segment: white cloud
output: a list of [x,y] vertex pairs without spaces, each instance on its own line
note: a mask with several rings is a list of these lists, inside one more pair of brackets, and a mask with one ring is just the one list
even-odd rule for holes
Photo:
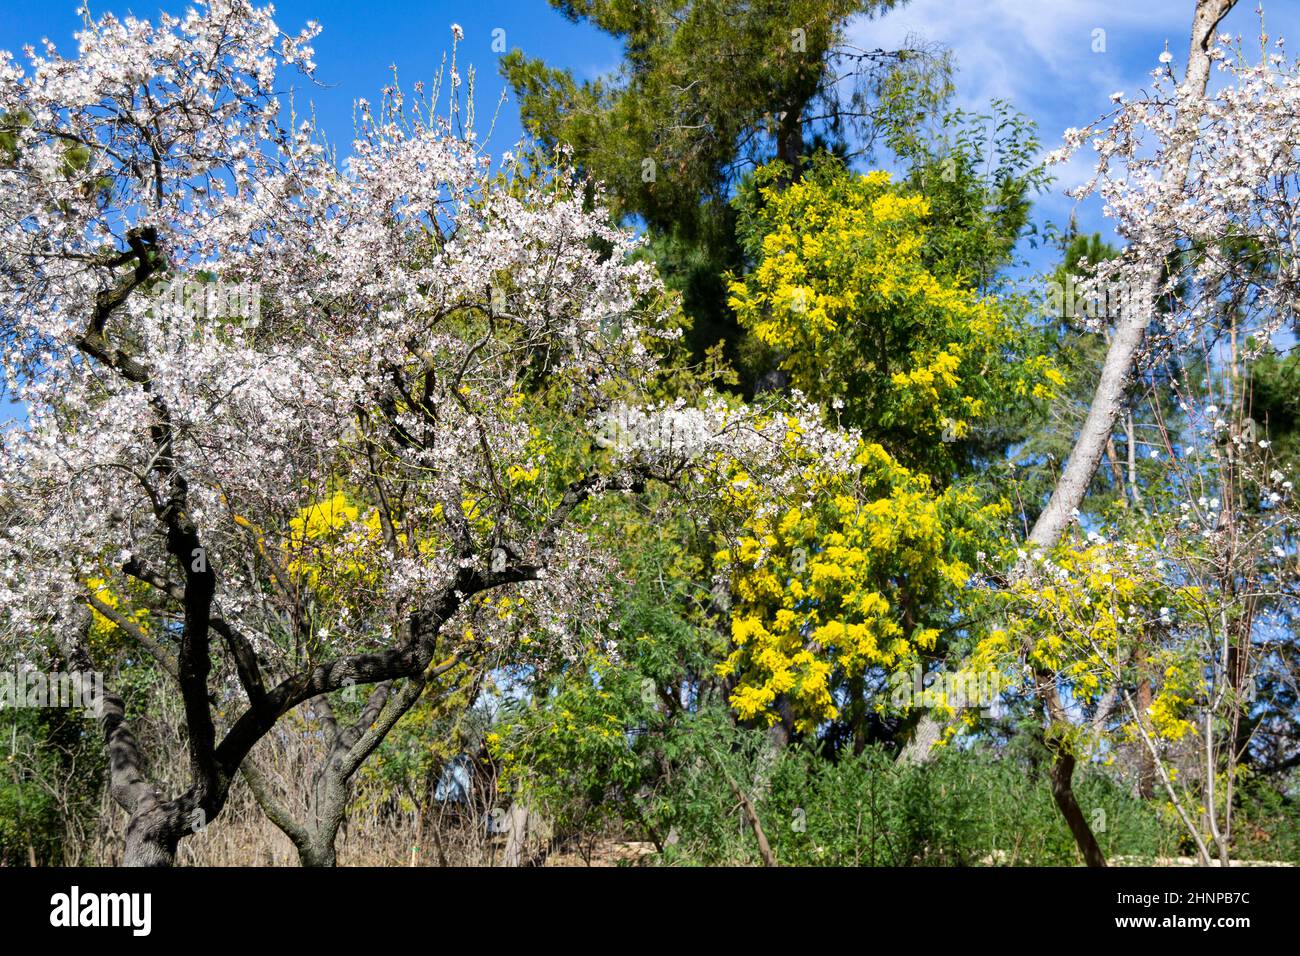
[[[959,70],[958,89],[961,105],[979,108],[995,97],[1010,100],[1021,110],[1037,116],[1039,109],[1064,98],[1081,99],[1081,114],[1072,125],[1080,125],[1105,104],[1108,92],[1142,83],[1169,37],[1172,49],[1190,27],[1189,0],[1145,0],[1141,3],[1086,0],[917,0],[876,20],[861,19],[851,27],[851,40],[867,48],[902,46],[912,35],[942,44],[954,52]],[[1094,52],[1094,30],[1105,30],[1105,52]]]
[[[1036,122],[1045,151],[1058,147],[1065,128],[1086,126],[1111,109],[1110,94],[1115,91],[1133,92],[1149,85],[1167,43],[1176,72],[1185,63],[1194,0],[914,0],[877,19],[860,18],[850,26],[849,41],[865,49],[897,49],[919,39],[951,48],[957,62],[957,106],[984,112],[993,98],[1003,99]],[[1053,171],[1057,182],[1038,202],[1041,211],[1061,223],[1077,205],[1064,192],[1090,177],[1095,155],[1087,148]],[[1286,0],[1265,0],[1265,19],[1271,34],[1300,39],[1300,5]],[[1246,37],[1258,36],[1259,24],[1254,4],[1239,3],[1221,28]],[[1081,228],[1113,235],[1100,214],[1100,202],[1090,198],[1077,206]],[[1094,30],[1105,30],[1105,51],[1094,52]]]

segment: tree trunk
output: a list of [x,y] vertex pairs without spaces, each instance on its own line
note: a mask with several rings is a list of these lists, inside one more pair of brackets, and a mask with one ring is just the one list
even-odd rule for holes
[[[1047,506],[1040,515],[1029,536],[1029,541],[1046,549],[1059,541],[1084,497],[1109,442],[1132,379],[1136,355],[1142,343],[1158,297],[1159,274],[1153,274],[1141,300],[1142,306],[1124,310],[1117,322],[1087,418]],[[1197,0],[1184,84],[1194,95],[1204,96],[1210,68],[1208,46],[1218,25],[1235,4],[1236,0]],[[1174,191],[1182,189],[1190,173],[1190,144],[1172,157],[1164,177]],[[1196,121],[1183,112],[1175,120],[1186,135],[1186,124]],[[1184,134],[1180,141],[1191,144]]]
[[765,867],[774,867],[778,865],[777,860],[768,840],[753,802],[749,799],[741,788],[727,774],[727,780],[741,807],[747,823],[755,837],[761,859]]
[[[1156,773],[1154,758],[1148,748],[1141,746],[1138,751],[1138,793],[1141,798],[1147,800],[1153,799],[1155,791]],[[1148,667],[1143,650],[1140,646],[1138,652],[1135,656],[1135,663],[1138,672],[1137,699],[1138,710],[1142,714],[1147,714],[1152,704],[1152,686]]]
[[[422,676],[408,679],[396,695],[392,695],[392,682],[384,682],[375,687],[356,722],[349,727],[339,728],[327,696],[316,700],[323,722],[332,734],[329,753],[313,782],[310,819],[305,824],[299,822],[280,804],[250,759],[240,768],[263,812],[291,840],[298,852],[300,865],[304,867],[331,867],[337,865],[336,840],[347,813],[353,777],[360,766],[379,745],[394,725],[418,701],[429,681],[441,676],[459,665],[461,659],[458,652],[446,661],[426,671]],[[458,685],[454,683],[442,690],[437,703],[441,704]]]
[[507,816],[506,841],[503,856],[503,865],[507,867],[520,867],[526,863],[530,855],[528,835],[531,812],[523,804],[516,802],[511,806]]
[[801,101],[783,112],[779,118],[777,133],[777,158],[786,164],[788,168],[786,174],[787,182],[796,182],[802,178],[801,160],[804,148],[802,112],[805,104]]
[[[1052,549],[1061,539],[1079,507],[1101,461],[1132,382],[1136,358],[1158,299],[1159,275],[1153,273],[1139,307],[1125,310],[1118,320],[1085,423],[1047,505],[1029,535],[1028,541],[1044,550]],[[1194,16],[1184,86],[1195,96],[1204,96],[1210,69],[1208,49],[1215,30],[1237,0],[1197,0]],[[1053,794],[1088,865],[1105,865],[1102,855],[1073,795],[1072,784],[1075,756],[1058,750],[1052,771]],[[1181,110],[1177,118],[1182,144],[1163,173],[1172,190],[1182,190],[1190,174],[1191,142],[1187,125],[1196,119]],[[1054,677],[1038,673],[1037,682],[1050,720],[1055,721],[1064,713]]]
[[351,792],[351,774],[344,776],[340,765],[333,758],[321,771],[315,786],[312,824],[308,831],[308,838],[299,848],[300,862],[303,867],[333,867],[337,864],[336,845],[337,835],[344,821]]
[[908,765],[919,765],[927,762],[944,729],[944,724],[933,716],[932,711],[926,710],[922,714],[897,759],[900,763]]
[[133,814],[130,818],[126,829],[123,865],[129,867],[168,867],[173,866],[182,829],[179,812],[168,804],[153,803],[152,805]]
[[1054,751],[1055,758],[1050,773],[1054,799],[1066,822],[1088,867],[1106,867],[1106,860],[1074,794],[1072,786],[1072,777],[1075,765],[1075,757],[1066,751]]

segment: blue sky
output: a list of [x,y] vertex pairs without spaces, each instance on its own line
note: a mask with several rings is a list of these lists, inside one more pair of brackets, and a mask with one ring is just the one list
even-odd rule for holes
[[[1045,148],[1054,148],[1064,128],[1083,125],[1107,109],[1112,91],[1140,89],[1167,42],[1179,65],[1185,57],[1193,0],[915,0],[877,20],[861,19],[850,28],[853,41],[867,49],[903,47],[917,37],[952,48],[959,68],[958,94],[961,105],[980,110],[994,97],[1006,99],[1038,123]],[[505,44],[589,78],[609,71],[619,63],[620,45],[586,25],[570,23],[544,0],[386,0],[370,3],[336,0],[286,0],[275,5],[280,26],[295,31],[311,18],[321,23],[324,31],[316,43],[319,86],[295,78],[295,99],[300,108],[309,99],[330,139],[344,146],[352,130],[352,103],[358,96],[375,100],[395,64],[403,85],[432,78],[450,44],[450,24],[459,23],[466,33],[459,52],[462,66],[476,66],[481,129],[503,89],[492,48],[493,30],[504,30]],[[79,25],[75,0],[0,0],[0,48],[14,50],[47,36],[67,52],[73,51],[72,35]],[[1063,191],[1084,178],[1087,157],[1082,155],[1060,170],[1057,185],[1039,200],[1038,215],[1063,224],[1076,204]],[[91,0],[91,11],[154,17],[160,8],[180,14],[189,4],[183,0]],[[1269,30],[1274,35],[1300,37],[1300,4],[1294,0],[1271,0],[1263,5]],[[515,103],[507,101],[489,146],[496,154],[510,148],[521,134]],[[1224,24],[1228,31],[1254,37],[1260,24],[1252,2],[1242,0]],[[1094,201],[1077,207],[1081,228],[1111,233]],[[1097,30],[1104,30],[1104,50],[1097,50]]]
[[[1185,56],[1193,0],[912,0],[906,6],[877,20],[862,19],[851,27],[852,40],[866,48],[904,46],[915,36],[952,48],[959,67],[958,92],[961,105],[979,110],[994,97],[1006,99],[1037,122],[1045,148],[1053,148],[1066,127],[1083,125],[1107,109],[1112,91],[1140,89],[1167,42],[1179,65]],[[320,86],[294,79],[297,104],[310,100],[331,139],[344,145],[352,130],[352,103],[358,96],[376,100],[395,63],[403,85],[432,78],[450,44],[450,24],[459,23],[465,31],[459,60],[476,68],[481,128],[503,89],[492,48],[493,30],[504,30],[505,44],[589,78],[609,71],[619,62],[620,45],[585,24],[572,24],[543,0],[386,0],[370,3],[336,0],[286,0],[275,5],[280,26],[295,30],[312,18],[324,29],[316,44]],[[79,22],[75,0],[0,0],[0,48],[14,50],[47,36],[69,54]],[[1040,199],[1039,214],[1063,222],[1075,204],[1063,191],[1083,179],[1086,156],[1065,167],[1054,190]],[[179,14],[190,4],[181,0],[91,0],[91,11],[154,17],[160,8]],[[1292,0],[1269,0],[1264,8],[1271,34],[1300,37],[1300,4]],[[515,104],[507,101],[489,147],[496,153],[509,149],[521,134]],[[1224,24],[1228,31],[1254,37],[1259,23],[1253,3],[1242,0]],[[1095,203],[1079,207],[1081,227],[1109,232]],[[1095,50],[1097,29],[1105,31],[1104,51]]]
[[[1167,43],[1178,69],[1185,59],[1194,0],[912,0],[908,5],[877,20],[863,18],[851,25],[851,40],[866,49],[902,47],[918,38],[950,47],[957,60],[959,105],[978,110],[999,96],[1036,121],[1045,150],[1055,148],[1065,127],[1083,126],[1108,109],[1111,92],[1141,89]],[[331,140],[345,147],[352,131],[352,105],[357,96],[376,101],[395,64],[403,86],[433,78],[451,41],[450,24],[459,23],[466,34],[459,51],[460,67],[476,66],[479,127],[483,131],[502,91],[492,31],[503,30],[506,46],[574,70],[579,77],[594,77],[615,68],[620,59],[620,45],[588,26],[571,23],[543,0],[387,0],[369,3],[335,0],[289,0],[276,4],[277,21],[292,32],[313,18],[324,28],[316,44],[319,86],[293,76],[295,103],[301,111],[309,100]],[[75,0],[0,0],[0,48],[14,50],[47,36],[68,54],[74,51],[72,35],[79,25]],[[1037,201],[1037,220],[1064,224],[1076,209],[1081,229],[1113,235],[1094,199],[1077,204],[1064,193],[1086,176],[1087,155],[1058,170],[1058,183]],[[160,8],[180,14],[189,4],[181,0],[91,0],[91,11],[154,17]],[[1300,4],[1294,0],[1269,0],[1263,8],[1271,35],[1300,37]],[[488,146],[496,154],[511,148],[521,134],[515,103],[506,102]],[[1223,28],[1251,39],[1259,33],[1259,19],[1250,0],[1241,0]],[[1047,253],[1025,250],[1033,266],[1047,267]]]
[[[457,22],[466,32],[459,51],[460,67],[476,66],[478,85],[477,101],[483,128],[503,88],[497,69],[498,54],[492,51],[492,30],[504,30],[506,46],[572,68],[582,77],[605,72],[619,63],[619,45],[588,26],[572,24],[542,0],[424,0],[371,0],[286,0],[274,3],[277,24],[288,32],[297,32],[309,20],[316,20],[324,29],[315,44],[319,86],[287,72],[300,113],[307,99],[315,104],[321,124],[342,152],[352,133],[352,102],[360,96],[376,103],[395,63],[403,86],[408,89],[417,80],[431,81],[451,43],[450,25]],[[80,26],[76,0],[0,0],[0,48],[17,52],[24,45],[49,36],[66,56],[75,53],[73,34]],[[88,0],[95,17],[107,12],[153,19],[161,9],[178,15],[195,4],[190,0]],[[495,153],[508,149],[521,134],[516,109],[508,103],[492,140]]]
[[[959,105],[979,110],[995,97],[1005,99],[1037,122],[1045,150],[1058,147],[1064,129],[1084,126],[1112,108],[1109,97],[1116,91],[1134,92],[1148,85],[1159,54],[1168,47],[1179,75],[1186,60],[1194,0],[916,0],[877,21],[863,21],[856,26],[857,44],[869,48],[902,46],[913,34],[953,49],[959,70],[957,81]],[[1095,199],[1077,205],[1064,191],[1082,183],[1090,170],[1090,153],[1080,153],[1069,163],[1057,168],[1054,188],[1038,200],[1037,215],[1063,225],[1077,208],[1080,229],[1114,236]],[[1288,37],[1300,44],[1300,4],[1294,0],[1264,0],[1264,22],[1271,37]],[[1259,35],[1260,19],[1252,0],[1240,0],[1219,29],[1250,41]],[[1103,31],[1104,49],[1096,50],[1097,30]]]

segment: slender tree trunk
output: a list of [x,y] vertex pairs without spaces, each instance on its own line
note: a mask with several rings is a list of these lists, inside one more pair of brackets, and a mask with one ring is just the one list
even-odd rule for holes
[[[1154,799],[1156,775],[1154,758],[1144,746],[1139,750],[1138,783],[1138,796],[1145,800]],[[1138,706],[1144,714],[1150,709],[1152,695],[1149,679],[1143,677],[1140,681],[1138,687]]]
[[785,111],[779,119],[777,133],[777,158],[788,166],[787,177],[790,182],[798,181],[802,175],[801,160],[804,148],[803,135],[803,120],[802,113],[805,103],[799,102]]
[[1053,758],[1049,774],[1054,800],[1066,822],[1087,867],[1106,867],[1106,861],[1073,791],[1073,776],[1077,759],[1071,748],[1072,744],[1064,734],[1069,725],[1068,716],[1061,700],[1054,673],[1038,669],[1035,673],[1035,685],[1043,707],[1043,714],[1046,726],[1045,739]]
[[508,867],[522,867],[531,860],[531,852],[529,836],[530,826],[534,813],[523,803],[516,801],[511,806],[507,814],[506,839],[503,854],[503,866]]
[[[334,867],[337,863],[336,840],[345,818],[351,793],[351,779],[356,770],[382,740],[388,728],[413,705],[420,693],[405,690],[393,700],[390,710],[401,711],[395,714],[384,712],[392,684],[385,682],[374,689],[355,724],[345,728],[339,728],[328,698],[321,696],[315,703],[330,734],[329,750],[324,762],[313,775],[310,807],[307,822],[299,822],[276,798],[266,780],[248,759],[241,769],[262,812],[294,843],[302,867]],[[374,730],[382,712],[385,718],[385,731],[368,737],[366,748],[357,748],[367,730]]]
[[1106,867],[1106,861],[1073,791],[1072,780],[1076,758],[1067,750],[1053,748],[1054,760],[1050,773],[1054,800],[1066,822],[1088,867]]
[[753,803],[736,783],[728,775],[727,779],[735,796],[741,805],[742,811],[752,832],[755,837],[761,859],[765,867],[774,867],[778,865],[777,860],[768,840],[755,807]]
[[[396,722],[414,706],[430,681],[459,666],[461,658],[459,652],[419,677],[408,679],[397,694],[391,694],[392,685],[390,681],[376,686],[356,722],[349,727],[340,728],[335,721],[328,699],[323,697],[317,700],[325,724],[332,732],[329,754],[314,778],[309,822],[301,823],[277,801],[266,781],[247,759],[241,769],[259,805],[270,820],[291,840],[298,852],[300,865],[307,867],[331,867],[337,864],[336,840],[347,813],[353,777],[361,765],[385,738]],[[458,686],[453,683],[441,691],[439,702],[446,699]]]
[[[1159,275],[1152,274],[1139,307],[1125,310],[1118,320],[1086,420],[1049,501],[1030,533],[1028,541],[1046,551],[1059,543],[1081,503],[1103,457],[1132,382],[1136,359],[1158,298]],[[1235,4],[1235,0],[1196,0],[1184,86],[1192,96],[1204,96],[1210,69],[1208,48],[1218,25]],[[1074,796],[1071,784],[1076,757],[1064,749],[1057,749],[1052,772],[1053,793],[1080,850],[1089,866],[1105,866],[1104,858]],[[1174,191],[1182,190],[1190,173],[1193,114],[1181,110],[1177,118],[1180,145],[1164,172],[1164,179]],[[1054,675],[1039,673],[1036,680],[1049,721],[1056,722],[1065,717]]]
[[[1085,495],[1109,442],[1132,380],[1135,362],[1158,298],[1159,275],[1153,273],[1139,306],[1124,310],[1118,320],[1085,423],[1047,505],[1030,533],[1029,541],[1047,549],[1055,545],[1063,535]],[[1204,96],[1210,69],[1208,47],[1218,26],[1237,0],[1197,0],[1184,85],[1193,96]],[[1182,189],[1190,174],[1191,142],[1189,125],[1196,120],[1184,112],[1177,117],[1182,145],[1164,171],[1164,180],[1174,192]]]
[[933,716],[932,712],[928,710],[922,714],[897,759],[900,763],[915,765],[926,763],[933,752],[933,748],[943,733],[944,723]]

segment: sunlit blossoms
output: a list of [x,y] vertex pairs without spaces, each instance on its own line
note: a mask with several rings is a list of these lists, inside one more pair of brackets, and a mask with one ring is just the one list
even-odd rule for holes
[[[54,633],[69,660],[86,656],[86,606],[134,634],[180,681],[196,770],[190,791],[166,804],[122,781],[118,799],[136,816],[162,816],[144,856],[171,853],[187,813],[216,814],[246,750],[294,704],[341,686],[421,675],[437,653],[475,654],[505,638],[511,618],[562,636],[565,616],[596,599],[580,587],[601,559],[565,526],[593,495],[681,477],[697,464],[752,457],[776,481],[791,440],[832,459],[848,446],[820,428],[814,414],[761,419],[717,407],[668,411],[695,436],[680,448],[636,444],[600,453],[597,424],[615,407],[634,408],[656,369],[656,342],[672,338],[667,300],[650,264],[630,259],[637,240],[611,225],[595,195],[565,170],[497,173],[473,137],[423,103],[362,110],[350,158],[337,166],[310,126],[284,127],[274,71],[285,64],[311,71],[310,29],[287,38],[265,12],[235,0],[216,0],[182,20],[103,19],[80,34],[81,57],[66,61],[50,47],[25,66],[0,59],[0,113],[14,143],[0,170],[0,296],[10,389],[28,404],[27,425],[5,434],[0,479],[6,526],[0,537],[0,609],[8,640],[35,652]],[[477,594],[525,584],[516,612],[495,614],[474,633]],[[217,734],[206,676],[216,666],[226,675],[222,706],[247,709]],[[465,646],[443,645],[442,627],[460,615]],[[125,747],[119,706],[106,723],[110,746]],[[593,423],[589,433],[551,435],[557,420]]]
[[[1300,207],[1296,200],[1300,134],[1300,66],[1285,56],[1281,41],[1269,45],[1266,34],[1259,39],[1268,52],[1253,61],[1224,33],[1210,45],[1211,74],[1208,94],[1177,81],[1168,52],[1162,55],[1149,92],[1117,101],[1119,107],[1093,125],[1065,131],[1065,146],[1049,158],[1057,163],[1088,144],[1097,155],[1095,172],[1074,194],[1079,198],[1096,192],[1104,201],[1104,209],[1128,244],[1121,257],[1098,265],[1088,287],[1094,295],[1110,289],[1156,289],[1161,304],[1163,335],[1153,342],[1185,347],[1193,336],[1216,320],[1226,288],[1237,289],[1243,325],[1260,336],[1261,342],[1292,319],[1300,275],[1293,247]],[[1147,312],[1152,306],[1140,296],[1129,296],[1124,307]],[[1186,178],[1170,172],[1186,163]],[[1161,275],[1171,260],[1175,268]]]

